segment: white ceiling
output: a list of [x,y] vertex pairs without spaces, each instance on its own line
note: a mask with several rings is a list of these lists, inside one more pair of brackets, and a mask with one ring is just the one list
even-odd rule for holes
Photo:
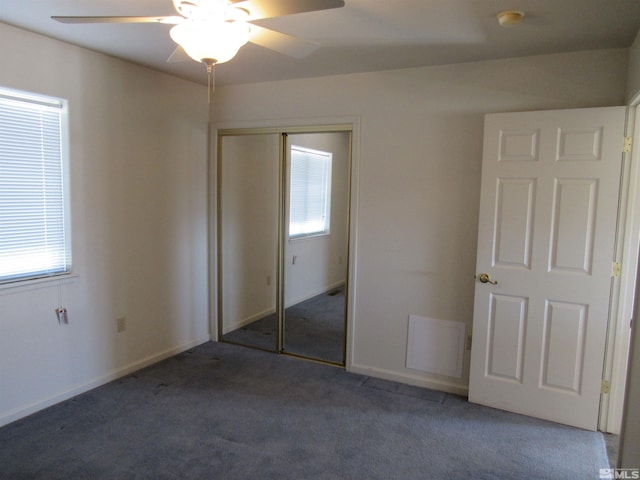
[[[640,26],[640,0],[345,0],[345,8],[285,16],[256,22],[263,26],[321,44],[321,48],[303,59],[292,58],[253,44],[245,45],[234,59],[215,68],[217,85],[244,83],[380,70],[542,54],[630,46]],[[206,68],[197,62],[165,63],[176,46],[169,37],[170,24],[99,24],[77,25],[62,24],[49,19],[53,15],[78,15],[151,16],[176,15],[170,0],[0,0],[0,21],[118,57],[206,85]],[[508,9],[523,10],[526,14],[523,24],[514,28],[502,28],[497,24],[496,13]]]

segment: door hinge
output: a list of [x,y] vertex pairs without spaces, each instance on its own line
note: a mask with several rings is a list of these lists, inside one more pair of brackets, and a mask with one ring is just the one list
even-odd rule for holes
[[621,269],[622,267],[620,262],[612,262],[611,276],[616,278],[621,276]]
[[473,335],[469,334],[466,339],[466,350],[471,350],[472,348],[472,336]]
[[630,153],[632,150],[632,137],[624,137],[623,149],[623,153]]
[[611,389],[610,381],[604,380],[602,382],[601,390],[601,394],[609,394]]

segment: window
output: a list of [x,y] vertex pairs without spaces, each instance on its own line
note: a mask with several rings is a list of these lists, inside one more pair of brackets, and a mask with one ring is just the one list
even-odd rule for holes
[[329,233],[330,221],[331,175],[332,153],[318,151],[292,145],[291,150],[289,238],[319,235]]
[[67,101],[0,88],[0,283],[70,273],[70,261],[68,203],[66,192]]

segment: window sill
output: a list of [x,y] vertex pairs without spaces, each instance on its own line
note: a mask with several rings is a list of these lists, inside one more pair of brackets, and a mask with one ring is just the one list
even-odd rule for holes
[[12,294],[38,289],[58,286],[72,283],[80,276],[75,273],[64,274],[27,280],[17,280],[17,281],[0,284],[0,295]]
[[288,241],[291,242],[297,242],[307,240],[313,240],[318,239],[324,237],[328,237],[332,234],[329,232],[325,232],[321,233],[305,235],[302,235],[293,237],[289,237]]

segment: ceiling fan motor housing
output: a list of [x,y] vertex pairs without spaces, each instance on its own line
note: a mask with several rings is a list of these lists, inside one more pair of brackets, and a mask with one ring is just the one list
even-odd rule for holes
[[225,0],[173,0],[174,7],[178,13],[187,18],[194,19],[208,17],[224,18],[227,14],[228,8],[228,2]]

